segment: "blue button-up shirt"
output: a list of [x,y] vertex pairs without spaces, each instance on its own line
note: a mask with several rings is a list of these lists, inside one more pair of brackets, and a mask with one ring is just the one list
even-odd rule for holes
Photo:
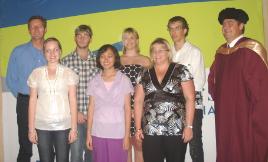
[[32,42],[28,42],[28,43],[17,46],[12,52],[9,60],[6,78],[6,83],[8,87],[14,96],[16,97],[18,93],[27,94],[29,94],[29,88],[27,84],[27,80],[32,71],[36,68],[42,66],[46,64],[46,62],[45,58],[43,54],[43,51],[38,49],[33,46]]

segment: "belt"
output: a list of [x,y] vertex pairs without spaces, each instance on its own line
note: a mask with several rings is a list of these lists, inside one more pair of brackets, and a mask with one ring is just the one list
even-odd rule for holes
[[27,94],[18,93],[18,97],[29,98],[29,95]]

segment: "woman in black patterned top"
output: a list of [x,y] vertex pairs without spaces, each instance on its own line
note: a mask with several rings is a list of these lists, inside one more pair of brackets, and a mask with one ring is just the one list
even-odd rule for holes
[[194,114],[194,106],[195,96],[193,78],[186,66],[179,64],[171,63],[171,53],[169,43],[164,39],[158,38],[152,42],[150,48],[150,55],[153,62],[153,67],[140,73],[137,79],[135,98],[135,122],[137,130],[136,133],[136,138],[138,141],[142,141],[143,153],[144,162],[164,162],[164,158],[168,162],[183,162],[185,158],[186,147],[188,142],[192,139],[193,134],[192,130],[192,126]]
[[[136,79],[143,68],[149,68],[149,67],[151,63],[149,58],[140,54],[139,45],[139,36],[136,30],[132,28],[126,28],[123,32],[122,36],[123,48],[123,54],[120,59],[123,66],[122,65],[121,71],[129,77],[132,83],[133,87],[137,86],[136,85]],[[132,162],[132,146],[134,149],[134,156],[135,162],[143,162],[141,145],[135,141],[135,137],[134,136],[135,132],[134,115],[134,98],[132,95],[131,102],[132,113],[131,128],[131,142],[132,144],[129,150],[128,157],[128,162]]]

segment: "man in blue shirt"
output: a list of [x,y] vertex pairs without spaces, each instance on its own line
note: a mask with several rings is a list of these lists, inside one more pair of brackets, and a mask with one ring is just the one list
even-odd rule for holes
[[34,69],[38,67],[46,64],[46,62],[43,53],[43,48],[44,36],[47,30],[46,29],[47,22],[43,17],[39,16],[32,16],[28,21],[28,30],[32,41],[18,46],[13,50],[9,60],[7,72],[6,81],[8,87],[12,93],[17,99],[16,110],[17,114],[18,134],[20,147],[17,159],[17,162],[30,162],[32,154],[32,143],[28,139],[28,116],[29,94],[29,88],[27,85],[27,81],[28,77],[32,71]]

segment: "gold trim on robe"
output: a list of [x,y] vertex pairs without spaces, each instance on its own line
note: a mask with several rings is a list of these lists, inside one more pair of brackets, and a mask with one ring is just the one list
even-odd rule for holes
[[255,40],[250,39],[245,41],[244,41],[237,45],[231,48],[228,48],[224,46],[226,45],[222,45],[222,46],[218,48],[216,52],[222,54],[228,55],[231,54],[241,48],[247,48],[253,51],[260,56],[263,61],[268,69],[267,53],[264,47],[259,42]]

